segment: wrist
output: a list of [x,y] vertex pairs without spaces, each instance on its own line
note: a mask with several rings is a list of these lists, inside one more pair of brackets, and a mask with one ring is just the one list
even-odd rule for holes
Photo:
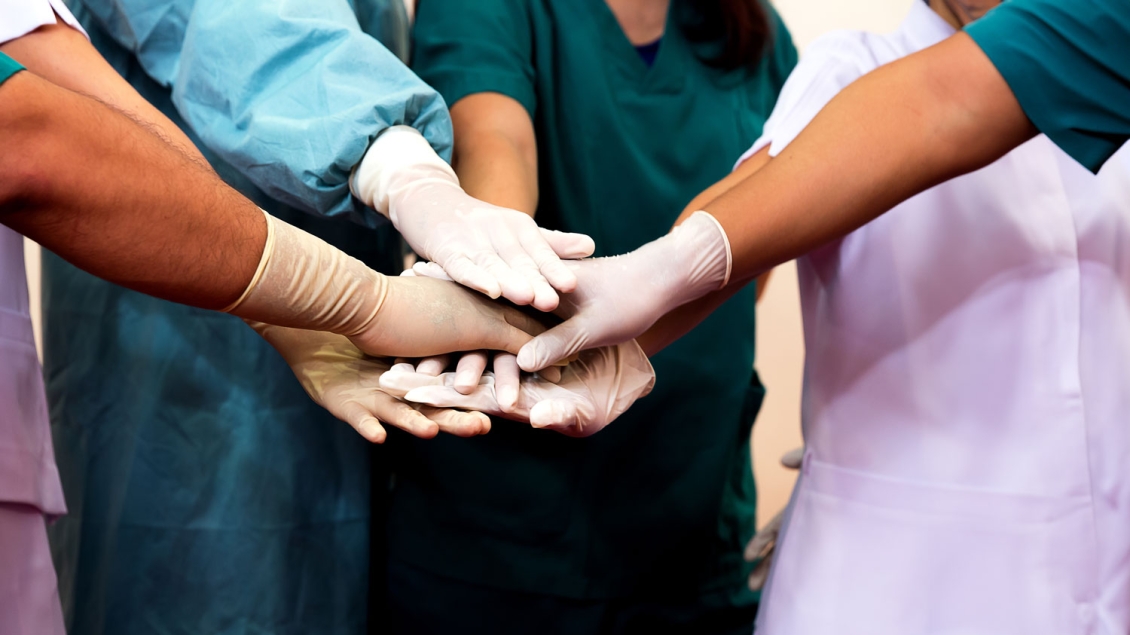
[[446,183],[458,187],[459,180],[450,166],[438,156],[420,132],[410,126],[393,126],[378,136],[355,169],[350,181],[351,192],[361,201],[397,223],[398,202],[415,187],[424,183]]
[[664,239],[669,241],[668,247],[670,262],[677,275],[671,277],[674,283],[669,291],[676,306],[695,300],[711,292],[722,289],[729,283],[732,267],[732,256],[728,239],[724,230],[718,221],[707,212],[698,211],[672,230]]

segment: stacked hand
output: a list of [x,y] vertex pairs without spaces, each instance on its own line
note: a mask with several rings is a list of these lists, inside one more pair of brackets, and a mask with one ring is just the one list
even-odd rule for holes
[[345,337],[325,332],[309,331],[249,322],[252,327],[282,355],[310,397],[336,417],[349,424],[370,442],[381,443],[387,437],[381,422],[398,427],[418,437],[431,438],[441,431],[464,437],[487,433],[490,427],[490,418],[476,412],[461,412],[447,409],[407,404],[380,388],[380,377],[390,369],[389,361],[366,356]]
[[654,372],[645,354],[633,340],[622,344],[584,351],[564,368],[550,368],[549,372],[519,377],[513,355],[500,354],[496,358],[495,373],[484,373],[469,391],[464,385],[457,389],[460,371],[437,374],[433,371],[443,368],[433,360],[424,361],[418,368],[408,364],[398,364],[380,378],[382,388],[411,402],[439,407],[468,409],[528,422],[535,427],[550,429],[569,436],[582,437],[594,434],[610,423],[638,399],[649,393],[655,382]]
[[523,347],[518,356],[518,364],[525,371],[537,371],[586,349],[617,344],[639,337],[661,317],[675,308],[725,286],[729,279],[730,267],[729,247],[724,231],[714,218],[705,212],[697,212],[668,234],[626,255],[568,263],[578,279],[576,291],[563,297],[561,304],[555,313],[566,321],[535,338]]
[[417,254],[439,266],[451,279],[494,298],[503,297],[519,305],[531,304],[541,311],[551,311],[559,304],[556,290],[567,293],[574,290],[578,281],[561,260],[581,258],[591,255],[595,247],[589,236],[540,229],[531,217],[518,211],[491,205],[465,194],[451,166],[438,157],[419,132],[408,126],[396,126],[386,131],[374,141],[355,173],[351,183],[354,192],[361,201],[387,216]]
[[[444,383],[412,395],[433,404],[475,408],[533,421],[537,425],[584,436],[600,429],[651,388],[655,374],[634,339],[672,309],[726,285],[730,271],[730,253],[724,230],[712,216],[699,211],[666,236],[623,256],[563,264],[560,258],[580,258],[593,253],[593,243],[587,236],[544,232],[525,214],[483,203],[463,193],[453,172],[413,129],[398,127],[387,131],[371,146],[351,183],[358,198],[385,214],[419,253],[432,260],[416,268],[424,277],[387,279],[317,239],[268,216],[268,237],[259,268],[243,295],[227,309],[249,320],[345,335],[362,352],[377,356],[418,357],[484,349],[516,354],[499,356],[485,384],[477,380],[486,367],[486,354],[467,355],[454,375],[438,375]],[[545,328],[514,308],[497,304],[448,281],[427,278],[445,276],[489,295],[555,312],[565,321],[531,340]],[[562,371],[543,370],[587,350]],[[519,369],[543,374],[519,379]],[[567,293],[563,302],[554,289]]]

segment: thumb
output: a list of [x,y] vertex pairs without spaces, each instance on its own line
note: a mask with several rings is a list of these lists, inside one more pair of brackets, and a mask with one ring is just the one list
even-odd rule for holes
[[589,339],[587,331],[579,325],[576,316],[535,337],[523,345],[518,353],[518,364],[521,369],[528,372],[536,372],[589,347]]
[[592,238],[584,234],[568,233],[539,228],[544,239],[550,246],[560,259],[578,259],[590,257],[595,252],[595,244]]

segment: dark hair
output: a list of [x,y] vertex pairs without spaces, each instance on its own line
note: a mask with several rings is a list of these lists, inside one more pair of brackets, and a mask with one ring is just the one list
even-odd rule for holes
[[684,26],[688,39],[697,42],[706,42],[714,44],[717,52],[704,56],[704,61],[712,66],[728,70],[744,67],[755,67],[760,61],[774,35],[768,12],[762,0],[690,0],[688,4],[694,9],[692,18]]

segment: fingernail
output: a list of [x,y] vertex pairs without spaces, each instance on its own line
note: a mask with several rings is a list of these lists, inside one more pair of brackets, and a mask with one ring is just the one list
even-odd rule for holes
[[520,349],[517,359],[517,363],[522,370],[529,372],[534,372],[534,368],[537,360],[535,340],[528,343]]
[[368,419],[361,423],[361,434],[367,439],[375,443],[381,443],[385,438],[386,434],[383,428],[377,420],[373,419]]
[[457,374],[454,381],[454,388],[461,394],[465,395],[469,394],[477,387],[477,383],[475,380],[475,373],[469,371],[465,371]]

